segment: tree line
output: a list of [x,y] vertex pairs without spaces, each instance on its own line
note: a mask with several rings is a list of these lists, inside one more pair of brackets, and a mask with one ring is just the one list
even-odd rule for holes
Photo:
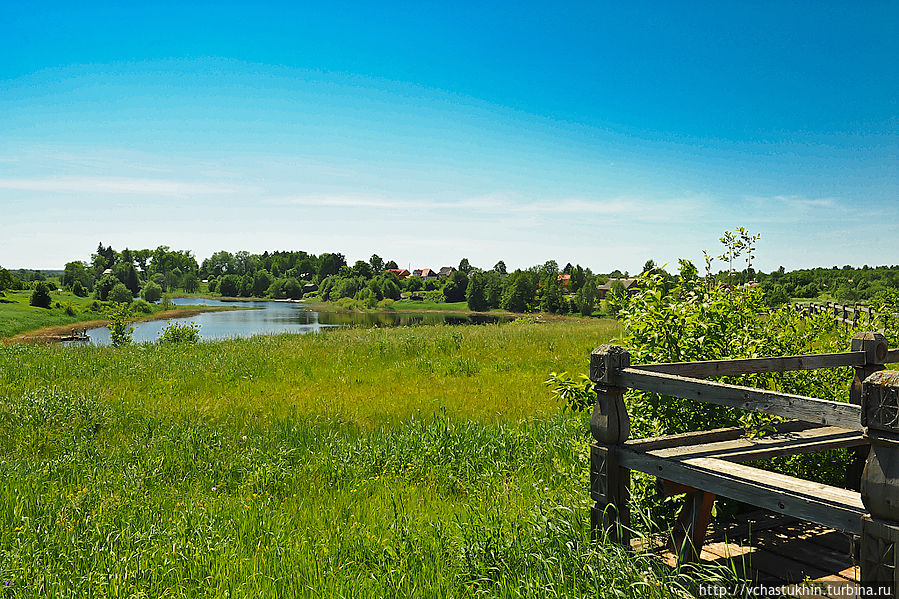
[[[198,292],[203,282],[208,293],[229,297],[265,297],[279,299],[299,299],[314,294],[318,299],[365,307],[398,300],[406,293],[436,301],[457,302],[466,301],[473,311],[500,309],[516,312],[535,312],[593,314],[599,305],[597,287],[609,279],[627,278],[628,272],[593,273],[590,269],[570,263],[561,268],[554,260],[509,273],[503,260],[488,269],[475,267],[464,257],[450,274],[435,281],[414,276],[399,278],[397,263],[374,254],[368,259],[349,264],[343,254],[327,252],[317,255],[303,251],[282,251],[257,253],[218,251],[199,263],[192,252],[159,245],[156,249],[118,250],[100,243],[89,261],[68,261],[59,279],[62,287],[83,298],[92,294],[99,301],[127,301],[139,295],[151,303],[159,300],[164,293]],[[721,239],[726,251],[720,257],[728,267],[716,273],[710,272],[711,256],[706,256],[706,277],[726,285],[759,285],[769,306],[777,306],[796,298],[831,299],[842,303],[883,301],[899,288],[899,266],[812,268],[787,272],[783,267],[766,274],[751,267],[756,237],[738,228],[734,234],[729,232]],[[0,294],[6,289],[36,288],[45,277],[40,271],[18,271],[18,275],[0,267]],[[645,262],[642,272],[657,274],[674,286],[676,277],[650,259]],[[620,282],[612,285],[612,294],[625,292]],[[736,270],[733,263],[739,258],[745,258],[744,268]]]

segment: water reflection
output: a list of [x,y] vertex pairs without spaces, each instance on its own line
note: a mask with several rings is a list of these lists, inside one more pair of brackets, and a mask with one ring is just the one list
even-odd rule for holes
[[[303,303],[270,301],[266,302],[242,301],[227,302],[219,300],[188,298],[174,298],[172,302],[178,305],[225,305],[252,309],[203,313],[192,317],[166,320],[134,323],[133,341],[138,342],[155,342],[163,328],[173,321],[193,321],[200,325],[201,340],[252,336],[259,334],[298,333],[316,332],[329,327],[351,326],[368,327],[387,327],[449,324],[454,325],[498,323],[508,321],[511,317],[488,314],[454,314],[450,313],[387,311],[357,313],[316,311]],[[110,345],[109,329],[103,328],[89,330],[90,342],[97,345]]]

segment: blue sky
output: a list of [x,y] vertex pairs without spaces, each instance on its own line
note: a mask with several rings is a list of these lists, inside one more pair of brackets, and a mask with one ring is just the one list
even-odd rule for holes
[[351,261],[376,254],[414,267],[456,264],[462,256],[485,268],[501,259],[518,268],[551,259],[582,264],[597,271],[638,270],[647,258],[672,265],[682,256],[701,263],[701,249],[719,252],[718,236],[740,225],[762,234],[757,265],[762,268],[899,263],[899,167],[897,103],[899,96],[899,4],[894,2],[832,3],[809,2],[499,3],[92,3],[9,3],[0,22],[0,266],[58,268],[71,259],[87,259],[100,240],[119,249],[164,245],[193,250],[200,259],[220,249],[342,251]]

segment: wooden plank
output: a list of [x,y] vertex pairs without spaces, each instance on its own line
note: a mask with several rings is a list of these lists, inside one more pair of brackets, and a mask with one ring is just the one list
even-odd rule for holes
[[631,368],[652,372],[657,372],[697,378],[739,375],[743,374],[793,371],[865,365],[865,352],[856,351],[830,354],[797,355],[793,356],[721,360],[646,364],[642,365],[632,365]]
[[792,559],[803,564],[823,570],[825,575],[837,574],[852,566],[852,561],[849,555],[834,552],[813,544],[807,539],[797,538],[779,530],[762,531],[755,535],[754,540],[762,550],[773,554]]
[[759,438],[746,438],[659,449],[650,451],[655,456],[665,458],[711,457],[738,462],[752,461],[787,455],[795,455],[832,449],[868,445],[867,441],[861,432],[845,430],[841,428],[827,426],[791,433],[782,433]]
[[692,445],[711,442],[732,440],[742,437],[745,433],[745,427],[731,427],[701,431],[630,440],[622,444],[636,450],[647,451],[684,445]]
[[[648,451],[664,448],[732,440],[743,437],[747,430],[743,427],[729,427],[702,431],[689,432],[662,436],[628,440],[624,445],[637,450]],[[805,422],[797,420],[778,423],[774,426],[776,432],[796,432],[818,427],[818,424]]]
[[885,362],[886,364],[899,362],[899,348],[895,349],[891,349],[887,351]]
[[621,466],[687,485],[776,512],[783,513],[833,528],[857,534],[861,533],[861,516],[866,513],[859,493],[761,470],[715,458],[666,459],[620,446],[611,448],[617,455]]
[[649,372],[627,367],[614,376],[614,384],[625,387],[703,402],[728,406],[749,411],[760,412],[826,425],[838,426],[848,430],[862,430],[860,407],[856,405],[758,389],[662,373]]

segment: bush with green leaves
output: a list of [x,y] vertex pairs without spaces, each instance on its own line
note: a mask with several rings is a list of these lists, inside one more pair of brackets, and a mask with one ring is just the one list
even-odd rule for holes
[[160,285],[152,281],[148,281],[141,292],[141,297],[146,301],[152,303],[158,302],[162,295],[163,291]]
[[52,300],[50,294],[51,289],[49,285],[40,281],[35,286],[30,299],[30,305],[43,308],[50,308]]
[[118,283],[109,291],[108,298],[109,301],[120,303],[130,303],[133,299],[132,291],[122,283]]
[[130,344],[132,340],[133,328],[133,314],[131,304],[123,302],[116,302],[109,308],[108,313],[111,322],[107,325],[110,331],[110,335],[111,343],[114,347],[118,347]]
[[197,343],[200,339],[200,325],[192,321],[184,323],[173,321],[160,332],[158,339],[158,343],[163,344]]

